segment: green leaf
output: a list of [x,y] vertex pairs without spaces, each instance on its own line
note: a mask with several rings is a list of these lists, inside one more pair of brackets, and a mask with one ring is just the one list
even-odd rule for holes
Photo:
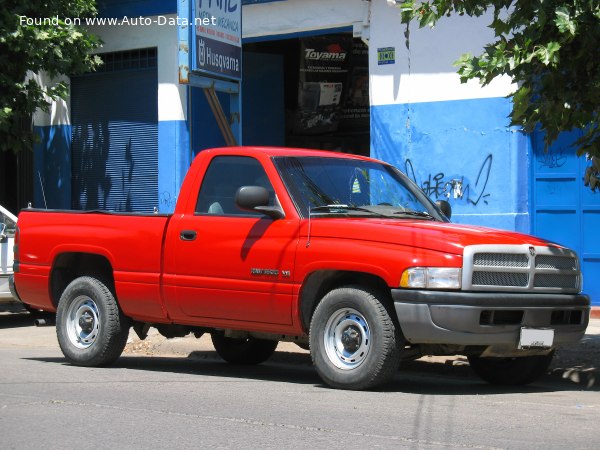
[[97,64],[95,58],[90,58],[89,53],[99,46],[100,40],[85,30],[65,25],[59,21],[59,26],[48,23],[32,25],[20,24],[19,16],[25,14],[29,17],[93,17],[96,13],[94,0],[52,1],[10,0],[4,2],[0,12],[0,39],[2,67],[0,76],[0,151],[10,149],[14,151],[32,150],[33,135],[22,128],[20,121],[28,122],[37,109],[46,110],[50,107],[45,95],[53,98],[66,97],[68,90],[64,84],[55,84],[49,79],[47,87],[42,88],[27,74],[44,72],[51,77],[61,74],[78,74],[94,68]]
[[561,33],[568,33],[572,36],[574,36],[576,31],[576,26],[575,22],[571,19],[570,10],[565,6],[561,6],[556,8],[555,13],[556,17],[554,22]]
[[554,41],[549,43],[548,44],[546,48],[548,53],[548,58],[550,63],[555,64],[559,62],[559,55],[558,53],[561,48],[561,46],[559,42]]

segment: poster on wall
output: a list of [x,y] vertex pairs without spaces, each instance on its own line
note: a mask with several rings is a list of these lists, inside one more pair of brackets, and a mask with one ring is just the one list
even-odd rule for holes
[[298,106],[295,117],[294,126],[294,134],[301,135],[321,134],[335,131],[338,129],[342,113],[342,105],[346,89],[352,44],[352,37],[348,35],[307,37],[301,39],[300,74],[298,97]]
[[221,1],[211,0],[195,0],[194,18],[195,46],[193,69],[208,74],[241,80],[241,37],[242,27],[241,20],[242,0],[225,0]]
[[368,46],[359,40],[353,40],[352,51],[351,66],[348,79],[348,87],[345,91],[340,129],[352,131],[365,130],[369,130],[370,124],[369,80]]

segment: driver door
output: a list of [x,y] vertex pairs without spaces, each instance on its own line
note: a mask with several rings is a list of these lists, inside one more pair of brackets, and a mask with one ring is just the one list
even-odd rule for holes
[[176,285],[176,302],[181,313],[188,317],[200,317],[222,321],[254,322],[286,325],[292,323],[292,284],[291,279],[298,236],[298,220],[279,219],[274,220],[262,214],[239,209],[235,204],[234,197],[238,188],[247,185],[257,185],[265,187],[271,194],[271,205],[277,201],[273,188],[260,162],[250,157],[222,155],[214,157],[208,168],[200,189],[195,213],[180,216],[173,225],[177,231],[170,234],[171,240],[167,245],[175,248],[176,258],[172,259],[171,272]]

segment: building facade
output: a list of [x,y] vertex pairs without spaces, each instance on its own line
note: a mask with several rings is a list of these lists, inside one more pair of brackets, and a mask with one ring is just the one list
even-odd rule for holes
[[[478,53],[493,37],[485,19],[450,17],[431,30],[411,25],[409,42],[393,0],[234,0],[213,2],[242,9],[242,45],[241,114],[236,113],[231,94],[222,91],[216,95],[229,122],[239,127],[238,142],[248,145],[283,145],[336,150],[367,155],[390,162],[407,173],[432,199],[447,199],[453,207],[453,221],[531,233],[566,245],[577,251],[582,261],[585,291],[591,295],[594,306],[600,304],[600,238],[595,231],[600,218],[600,194],[589,191],[581,181],[586,164],[569,146],[577,133],[565,134],[546,153],[540,134],[526,135],[509,124],[511,81],[502,78],[483,88],[476,82],[461,84],[453,64],[464,52]],[[121,211],[172,212],[185,171],[198,151],[226,144],[203,90],[187,81],[179,58],[183,46],[180,27],[169,25],[189,8],[187,0],[155,1],[99,1],[101,18],[120,18],[119,25],[98,22],[89,29],[103,39],[104,45],[98,52],[106,62],[98,72],[71,79],[70,100],[53,106],[51,113],[36,116],[35,128],[41,139],[34,154],[34,206],[51,208],[106,209]],[[146,24],[132,21],[137,17],[151,18]]]

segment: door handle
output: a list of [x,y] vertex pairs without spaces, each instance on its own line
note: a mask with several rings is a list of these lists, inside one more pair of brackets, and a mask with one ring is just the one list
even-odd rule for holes
[[195,240],[197,235],[195,231],[191,230],[184,230],[180,232],[180,239],[184,241],[191,241]]

